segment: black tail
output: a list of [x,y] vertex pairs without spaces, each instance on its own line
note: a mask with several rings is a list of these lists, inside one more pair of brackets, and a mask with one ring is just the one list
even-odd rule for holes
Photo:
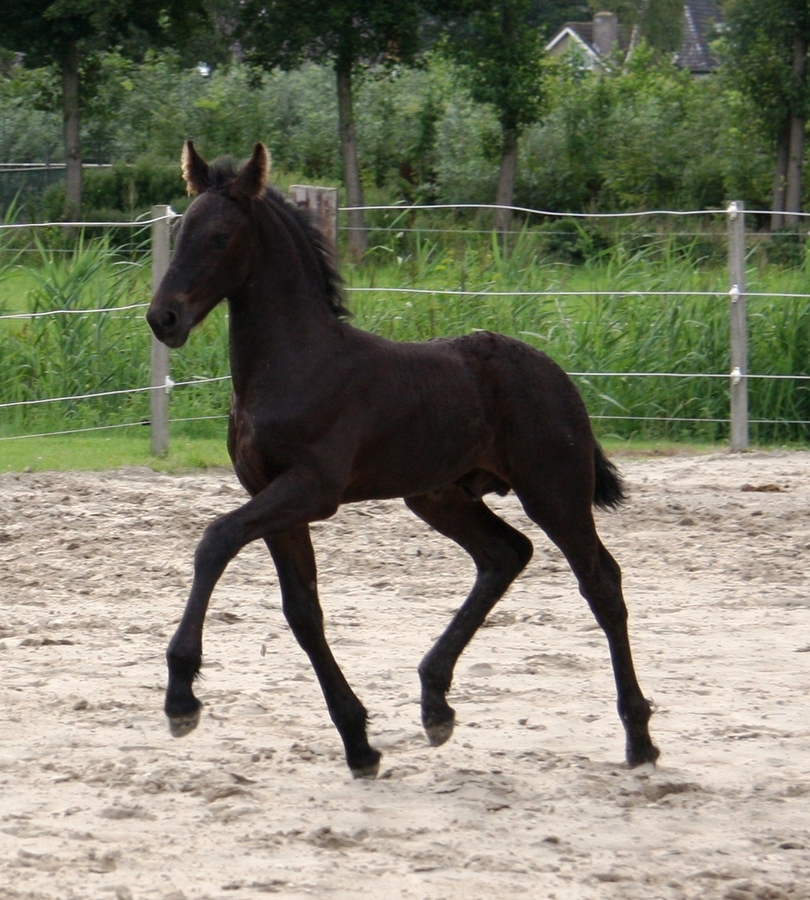
[[617,467],[606,457],[599,444],[596,442],[594,458],[595,469],[594,506],[603,509],[614,509],[619,507],[626,499],[624,484]]

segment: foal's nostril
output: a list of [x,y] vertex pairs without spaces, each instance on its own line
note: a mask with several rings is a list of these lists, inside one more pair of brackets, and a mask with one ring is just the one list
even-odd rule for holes
[[166,308],[160,315],[158,319],[158,323],[161,329],[165,332],[170,332],[176,329],[179,322],[179,318],[175,311]]
[[149,310],[146,316],[147,322],[158,337],[162,337],[175,331],[179,324],[179,316],[176,311],[168,307],[163,307],[165,308]]

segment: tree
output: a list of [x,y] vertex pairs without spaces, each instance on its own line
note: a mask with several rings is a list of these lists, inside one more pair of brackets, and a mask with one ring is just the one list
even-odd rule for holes
[[737,87],[751,99],[762,124],[770,135],[775,147],[772,230],[796,226],[801,206],[805,129],[810,97],[807,68],[808,44],[810,40],[810,9],[806,0],[730,0],[726,8],[727,26],[723,43],[724,66]]
[[27,66],[56,66],[61,76],[66,168],[66,200],[64,213],[66,218],[78,216],[81,209],[82,172],[81,125],[82,74],[91,69],[97,53],[116,46],[137,56],[151,42],[188,32],[191,22],[204,17],[203,0],[4,0],[2,41],[5,49],[21,53]]
[[269,71],[274,69],[291,70],[308,61],[331,65],[335,73],[338,104],[339,131],[347,204],[352,210],[349,214],[349,251],[356,258],[360,258],[368,247],[362,207],[364,203],[357,148],[353,98],[353,82],[362,67],[379,63],[410,63],[418,50],[418,8],[414,0],[404,0],[396,4],[388,0],[245,0],[241,8],[238,35],[244,48],[247,61]]
[[197,0],[205,10],[205,15],[202,21],[196,23],[197,27],[185,32],[180,42],[172,41],[171,48],[179,55],[182,65],[192,68],[202,64],[203,70],[226,68],[235,61],[241,61],[241,49],[235,35],[238,23],[238,17],[241,0]]
[[505,233],[510,225],[516,172],[519,137],[526,127],[538,121],[543,109],[542,81],[543,39],[541,30],[529,23],[537,20],[536,4],[528,0],[452,0],[430,0],[430,10],[446,20],[447,38],[443,45],[446,52],[460,67],[473,99],[477,102],[490,104],[496,112],[501,132],[499,171],[494,222],[496,229]]
[[[587,0],[531,0],[527,20],[528,25],[542,29],[546,38],[552,37],[566,22],[578,22],[587,21],[592,17]],[[600,10],[606,7],[598,5]]]

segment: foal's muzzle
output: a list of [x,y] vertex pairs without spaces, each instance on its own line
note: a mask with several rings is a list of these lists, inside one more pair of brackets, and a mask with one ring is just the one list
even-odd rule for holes
[[186,342],[190,330],[185,323],[181,308],[176,303],[168,302],[157,306],[153,303],[147,312],[146,319],[156,338],[171,348],[178,348]]

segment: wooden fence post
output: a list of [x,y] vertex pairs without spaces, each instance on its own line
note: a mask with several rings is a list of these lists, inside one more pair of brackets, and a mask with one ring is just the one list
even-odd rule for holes
[[299,206],[311,211],[316,226],[326,240],[332,254],[332,262],[337,266],[337,231],[338,189],[305,185],[291,185],[289,189],[290,199]]
[[745,266],[745,225],[744,204],[738,200],[729,204],[728,211],[728,249],[730,313],[730,354],[731,362],[730,385],[730,442],[732,451],[744,451],[749,445],[748,397],[747,390],[747,328]]
[[[150,404],[151,452],[155,455],[165,455],[169,448],[169,413],[168,409],[169,361],[169,348],[152,335],[151,340],[151,381]],[[168,267],[170,255],[170,238],[171,232],[169,214],[171,208],[167,205],[157,205],[152,208],[151,246],[152,256],[152,289],[154,294]]]

